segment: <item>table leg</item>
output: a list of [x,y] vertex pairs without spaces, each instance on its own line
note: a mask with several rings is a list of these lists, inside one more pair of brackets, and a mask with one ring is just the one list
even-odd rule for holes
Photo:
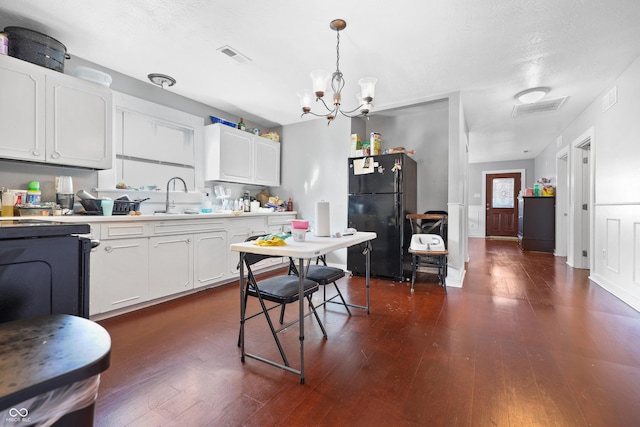
[[304,302],[305,298],[303,297],[304,293],[304,280],[305,274],[304,263],[304,259],[300,258],[299,261],[299,318],[299,329],[300,351],[300,383],[303,384],[305,383],[304,372]]
[[372,249],[370,241],[367,241],[365,250],[366,268],[366,310],[367,314],[370,314],[370,253]]
[[241,361],[244,362],[245,360],[245,350],[244,329],[245,317],[246,313],[245,298],[244,294],[245,290],[244,265],[244,253],[240,253],[240,258],[239,273],[240,277],[239,281],[240,287],[240,337],[241,357]]

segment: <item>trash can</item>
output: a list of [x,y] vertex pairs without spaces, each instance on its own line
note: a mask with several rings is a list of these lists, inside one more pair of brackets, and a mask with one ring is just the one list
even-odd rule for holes
[[101,373],[109,367],[110,361],[111,341],[108,332],[94,321],[75,316],[62,314],[24,319],[0,324],[0,371],[2,375],[0,382],[0,416],[2,420],[20,425],[50,425],[58,427],[76,427],[93,426],[94,408]]

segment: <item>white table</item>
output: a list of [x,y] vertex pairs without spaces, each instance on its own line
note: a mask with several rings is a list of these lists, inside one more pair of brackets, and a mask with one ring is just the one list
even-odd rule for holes
[[[294,258],[299,260],[299,296],[304,295],[303,285],[305,262],[339,249],[343,249],[357,244],[366,243],[364,254],[366,258],[366,306],[360,308],[365,308],[368,315],[370,308],[370,254],[371,248],[370,241],[378,236],[373,232],[358,232],[353,235],[338,237],[317,237],[308,232],[304,241],[298,242],[289,237],[284,246],[256,246],[253,241],[231,244],[230,250],[241,253],[250,253]],[[244,336],[244,325],[241,321],[240,337],[241,349],[241,359],[244,363],[245,356],[255,359],[300,375],[300,383],[304,384],[304,298],[299,297],[299,318],[300,370],[278,363],[245,351]],[[244,296],[245,282],[244,263],[240,262],[240,289],[241,319],[245,317]]]

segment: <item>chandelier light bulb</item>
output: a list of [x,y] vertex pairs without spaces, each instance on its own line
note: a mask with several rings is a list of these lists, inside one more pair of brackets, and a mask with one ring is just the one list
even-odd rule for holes
[[311,108],[311,102],[313,99],[313,94],[310,90],[306,89],[305,89],[298,91],[298,95],[300,102],[301,107],[304,113],[310,112]]
[[326,91],[327,83],[330,77],[331,77],[330,73],[324,70],[315,70],[310,73],[310,75],[312,82],[313,91],[316,95],[317,98],[322,98]]
[[359,80],[358,83],[360,85],[361,89],[362,96],[362,100],[370,103],[373,99],[375,94],[375,86],[378,79],[373,77],[367,77]]

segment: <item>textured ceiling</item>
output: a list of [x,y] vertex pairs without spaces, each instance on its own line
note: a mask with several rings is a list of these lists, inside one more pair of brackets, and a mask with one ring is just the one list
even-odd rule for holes
[[[341,34],[340,67],[347,81],[343,104],[355,107],[357,80],[365,76],[377,76],[375,111],[424,103],[451,92],[460,91],[469,130],[469,155],[472,162],[533,158],[613,82],[616,77],[640,54],[640,0],[495,0],[313,1],[115,0],[106,1],[86,0],[0,0],[0,28],[11,25],[23,26],[49,34],[66,45],[69,53],[146,82],[148,73],[157,72],[173,76],[179,82],[169,90],[230,113],[230,120],[240,115],[268,126],[302,121],[296,91],[310,87],[309,70],[317,69],[335,70],[335,33],[327,26],[333,18],[346,19],[348,26]],[[533,86],[550,86],[548,98],[569,97],[560,110],[512,118],[513,94]],[[216,50],[228,44],[251,59],[240,65]]]

